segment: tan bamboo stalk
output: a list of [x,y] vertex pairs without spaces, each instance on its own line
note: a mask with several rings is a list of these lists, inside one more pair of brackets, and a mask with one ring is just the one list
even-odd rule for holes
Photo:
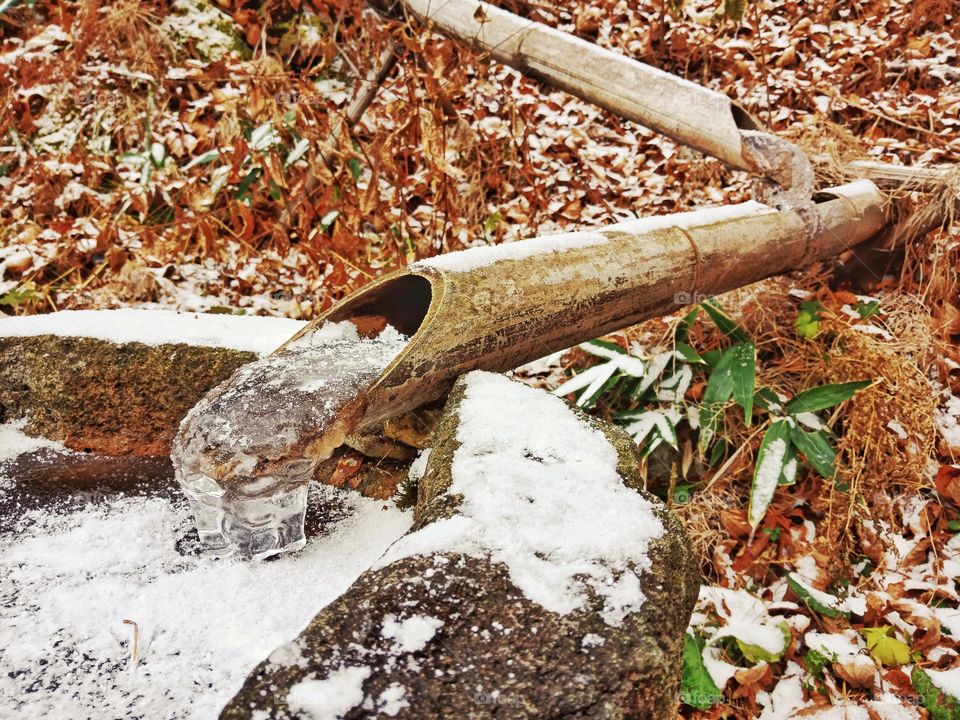
[[855,161],[845,165],[846,172],[853,177],[866,178],[871,180],[881,187],[928,192],[940,192],[960,186],[960,172],[955,166],[901,166],[871,161]]
[[890,226],[856,254],[865,262],[865,267],[880,266],[890,262],[890,254],[908,242],[952,221],[960,211],[960,172],[955,166],[901,166],[871,161],[856,161],[846,165],[844,169],[849,176],[869,179],[892,195],[891,208],[887,213],[891,218]]
[[558,350],[671,311],[691,302],[810,264],[870,238],[885,226],[884,199],[871,181],[861,180],[829,190],[815,207],[821,231],[811,235],[805,216],[794,210],[778,211],[755,202],[626,222],[598,229],[472,249],[423,261],[393,273],[356,292],[316,320],[288,342],[302,337],[327,321],[352,321],[361,329],[382,327],[384,320],[413,338],[361,400],[366,405],[361,428],[443,396],[457,376],[474,369],[503,371]]
[[[798,197],[808,200],[813,191],[813,174],[806,156],[796,146],[763,132],[746,110],[722,94],[564,32],[476,0],[401,0],[400,5],[418,20],[500,62],[627,119],[632,120],[736,167],[767,176],[784,188],[805,187]],[[388,0],[373,0],[373,6],[389,12],[395,4]]]

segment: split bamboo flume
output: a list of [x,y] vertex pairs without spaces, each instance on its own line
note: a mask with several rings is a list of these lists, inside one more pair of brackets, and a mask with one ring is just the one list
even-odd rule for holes
[[412,339],[365,393],[361,429],[443,396],[458,376],[473,369],[504,371],[540,357],[720,293],[833,256],[877,234],[886,224],[881,193],[871,181],[860,180],[822,192],[815,206],[821,232],[811,235],[806,219],[796,210],[779,211],[756,202],[630,221],[587,232],[577,232],[455,252],[413,264],[361,289],[304,328],[290,342],[303,338],[328,321],[352,321],[359,327],[382,327],[384,321]]

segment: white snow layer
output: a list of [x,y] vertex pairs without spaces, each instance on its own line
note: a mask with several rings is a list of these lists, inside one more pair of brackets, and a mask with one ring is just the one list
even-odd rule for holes
[[[181,556],[173,544],[189,525],[187,506],[156,498],[121,498],[71,514],[31,511],[23,531],[0,536],[0,690],[0,717],[80,717],[211,718],[239,688],[247,673],[278,646],[294,638],[322,607],[341,594],[410,524],[410,516],[383,504],[325,486],[319,492],[339,494],[351,513],[325,536],[310,540],[304,551],[265,564]],[[132,664],[132,627],[122,621],[133,620],[139,629],[139,665]],[[305,693],[302,706],[307,708],[318,693]]]
[[960,699],[960,667],[955,667],[950,669],[942,671],[930,670],[925,669],[924,671],[934,686],[944,694],[949,696],[954,699]]
[[370,675],[370,669],[365,667],[345,667],[334,671],[324,680],[310,679],[300,681],[291,688],[287,696],[287,701],[291,710],[311,720],[337,720],[363,701],[364,695],[362,684]]
[[94,338],[117,343],[137,342],[153,346],[176,343],[198,346],[228,348],[253,352],[263,355],[269,354],[303,327],[307,323],[285,318],[207,313],[180,313],[173,311],[124,308],[126,309],[65,311],[27,316],[6,317],[0,320],[0,337],[19,337],[45,335]]
[[573,232],[548,235],[499,245],[479,246],[437,256],[416,262],[410,268],[415,271],[426,268],[465,272],[506,260],[520,260],[540,255],[604,244],[608,239],[602,234],[590,232]]
[[395,615],[389,614],[384,617],[383,626],[381,632],[382,637],[393,640],[397,653],[413,653],[422,650],[434,636],[439,628],[443,626],[443,621],[432,617],[421,615],[414,615],[404,620],[398,622]]
[[776,213],[775,209],[754,201],[750,201],[742,204],[701,209],[696,211],[641,218],[603,227],[596,230],[553,234],[519,241],[488,246],[479,246],[418,261],[410,267],[414,271],[430,268],[458,272],[465,272],[506,260],[522,260],[540,255],[600,245],[608,242],[607,232],[621,233],[626,232],[639,234],[673,227],[684,229],[712,225],[720,222],[767,213]]
[[0,463],[14,459],[23,454],[41,449],[48,448],[66,451],[61,443],[42,438],[36,438],[25,435],[21,430],[26,424],[26,418],[13,422],[0,425]]
[[404,557],[442,553],[460,553],[506,564],[513,583],[530,599],[552,612],[567,614],[584,606],[589,588],[604,598],[603,620],[616,627],[645,601],[638,575],[651,567],[647,547],[665,531],[650,502],[624,485],[617,471],[618,454],[602,433],[586,424],[559,398],[492,373],[475,371],[469,374],[456,439],[461,443],[453,458],[451,493],[463,495],[458,515],[434,522],[398,541],[377,564],[381,567]]

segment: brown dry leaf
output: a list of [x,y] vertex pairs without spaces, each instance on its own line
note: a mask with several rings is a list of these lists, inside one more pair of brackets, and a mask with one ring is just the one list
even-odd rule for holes
[[363,464],[363,457],[358,453],[352,451],[339,460],[327,483],[336,487],[340,487],[349,479],[358,473]]
[[744,539],[750,536],[752,529],[747,517],[747,513],[745,509],[738,509],[724,508],[720,514],[720,523],[730,536]]
[[856,688],[873,689],[877,668],[870,656],[863,655],[840,662],[832,662],[832,668],[837,675],[851,686]]

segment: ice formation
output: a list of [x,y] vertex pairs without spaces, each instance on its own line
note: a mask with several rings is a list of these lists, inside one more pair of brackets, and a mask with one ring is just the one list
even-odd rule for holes
[[363,418],[365,390],[376,380],[405,345],[408,339],[387,325],[375,338],[360,337],[353,323],[326,324],[277,353],[238,369],[229,379],[209,392],[186,416],[173,443],[172,456],[178,480],[190,502],[201,541],[209,552],[257,559],[303,548],[307,485],[319,461],[329,457]]

